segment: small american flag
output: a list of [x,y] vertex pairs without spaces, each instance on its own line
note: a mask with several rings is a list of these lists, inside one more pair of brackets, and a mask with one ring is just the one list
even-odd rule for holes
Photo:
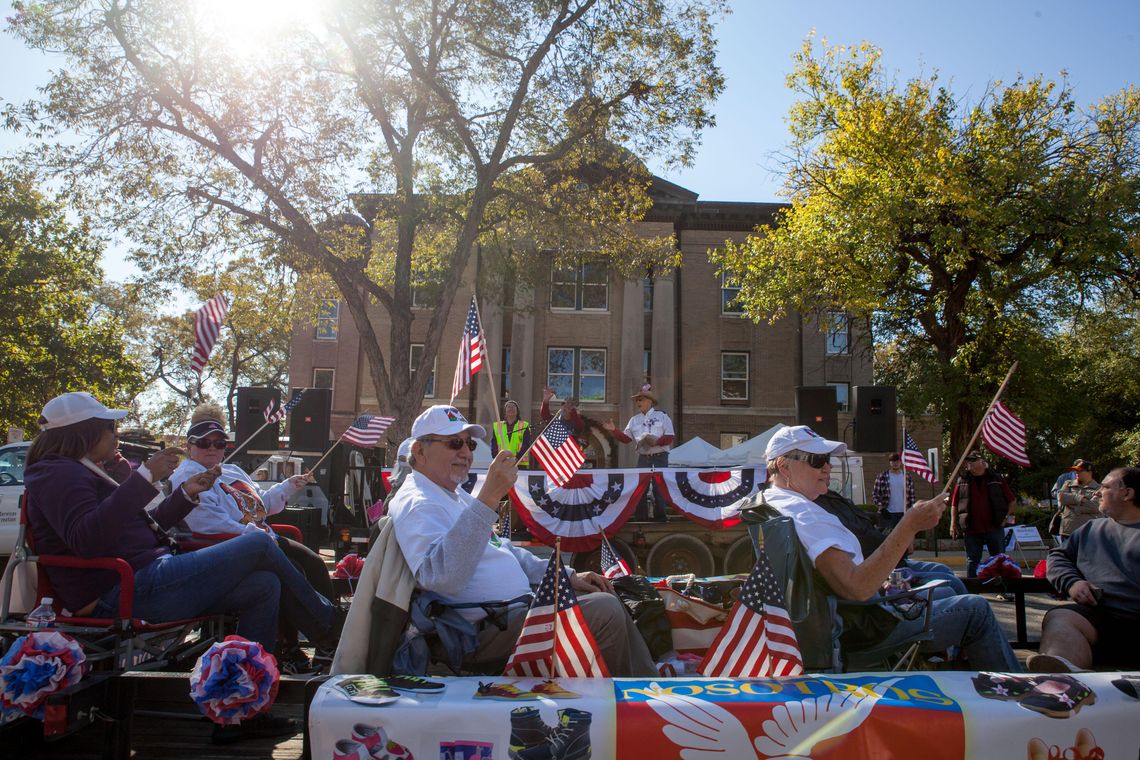
[[[581,612],[575,593],[560,559],[560,553],[556,552],[549,561],[548,567],[524,621],[522,630],[504,670],[504,676],[533,677],[610,677],[605,662]],[[557,610],[555,606],[555,587],[557,583]]]
[[532,452],[535,458],[557,486],[562,486],[571,479],[585,460],[585,455],[572,436],[569,427],[560,419],[556,418],[547,427],[532,446]]
[[267,423],[282,422],[290,412],[299,404],[305,389],[299,389],[294,391],[294,395],[285,404],[278,406],[275,400],[271,399],[263,413]]
[[803,662],[794,630],[785,607],[785,603],[765,552],[761,548],[757,562],[741,589],[740,595],[720,633],[709,649],[699,667],[699,672],[707,677],[762,678],[800,675],[803,671]]
[[603,575],[608,579],[613,579],[632,575],[628,564],[614,550],[603,532],[600,556],[600,564]]
[[218,338],[222,324],[229,308],[229,304],[224,294],[219,293],[208,301],[194,313],[194,325],[195,343],[191,365],[193,371],[201,375],[207,364],[212,349]]
[[363,447],[372,447],[377,444],[383,434],[396,418],[365,414],[358,417],[346,431],[342,437],[344,441]]
[[451,396],[453,400],[465,386],[471,382],[471,378],[482,368],[483,359],[486,353],[486,347],[479,320],[476,302],[473,296],[468,312],[460,346]]
[[1031,466],[1026,449],[1026,428],[1023,422],[1012,413],[1002,402],[998,401],[988,412],[982,423],[982,437],[988,448],[1023,467]]
[[497,534],[502,538],[510,539],[512,531],[511,520],[511,508],[508,504],[504,509],[498,525]]
[[932,484],[937,481],[929,464],[909,432],[904,430],[904,446],[900,456],[906,470],[921,477]]

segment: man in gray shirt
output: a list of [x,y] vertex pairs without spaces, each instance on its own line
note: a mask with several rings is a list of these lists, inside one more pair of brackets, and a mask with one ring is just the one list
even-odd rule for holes
[[1063,545],[1049,553],[1047,577],[1059,591],[1075,603],[1052,609],[1044,618],[1040,652],[1027,660],[1027,669],[1032,672],[1070,672],[1102,665],[1125,669],[1140,668],[1140,650],[1135,645],[1135,630],[1140,618],[1140,468],[1129,467],[1114,470],[1105,477],[1098,492],[1101,511],[1107,519],[1093,520],[1078,528]]

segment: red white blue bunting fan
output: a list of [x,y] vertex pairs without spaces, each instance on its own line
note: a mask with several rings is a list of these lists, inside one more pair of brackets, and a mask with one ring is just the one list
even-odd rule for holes
[[550,545],[560,536],[563,551],[580,552],[592,551],[600,545],[600,532],[612,537],[629,518],[648,485],[650,476],[649,471],[627,470],[582,470],[562,487],[555,486],[545,473],[537,472],[520,473],[510,496],[521,518],[536,539]]
[[767,477],[764,470],[752,467],[728,470],[713,470],[668,468],[654,471],[654,475],[658,480],[659,491],[672,507],[694,521],[709,527],[727,528],[740,522],[739,514],[741,502],[754,494]]

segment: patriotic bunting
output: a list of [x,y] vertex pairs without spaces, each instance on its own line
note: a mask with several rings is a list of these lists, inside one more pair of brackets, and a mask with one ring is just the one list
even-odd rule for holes
[[563,487],[559,487],[543,472],[520,472],[515,487],[508,493],[519,515],[533,536],[551,546],[560,537],[564,551],[581,552],[592,551],[600,545],[599,531],[612,536],[630,517],[649,483],[650,472],[635,470],[592,470],[580,472]]
[[208,301],[194,313],[194,324],[195,344],[191,364],[191,370],[201,375],[207,364],[211,351],[219,336],[221,327],[229,308],[228,300],[224,294],[219,293]]
[[741,589],[740,595],[721,631],[698,668],[702,676],[723,678],[763,678],[800,675],[803,671],[803,662],[794,630],[785,607],[785,602],[765,552],[761,548],[757,562]]
[[522,630],[504,671],[504,676],[535,677],[610,677],[605,662],[584,618],[575,593],[560,559],[560,551],[549,560],[548,567],[524,621]]
[[982,437],[988,448],[1023,467],[1027,467],[1031,464],[1026,451],[1026,428],[1023,422],[1012,413],[1001,401],[997,401],[989,411],[982,423]]
[[904,431],[904,444],[901,454],[901,458],[905,469],[910,472],[921,477],[931,483],[937,482],[927,460],[908,431]]
[[759,486],[766,478],[766,470],[750,467],[725,471],[709,470],[693,470],[669,468],[655,471],[653,475],[657,479],[660,493],[673,508],[700,524],[716,528],[728,528],[740,522],[739,512],[741,503],[754,494]]

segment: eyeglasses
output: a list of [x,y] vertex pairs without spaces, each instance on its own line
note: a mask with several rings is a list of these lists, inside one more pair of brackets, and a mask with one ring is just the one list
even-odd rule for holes
[[460,451],[465,445],[473,453],[477,447],[477,441],[474,439],[425,437],[418,440],[426,442],[438,442],[442,443],[448,448],[454,451]]
[[809,453],[805,452],[794,451],[782,455],[786,458],[807,463],[812,468],[817,469],[821,469],[830,462],[830,454]]
[[200,449],[206,449],[213,448],[219,450],[224,450],[226,447],[228,442],[224,439],[218,440],[208,440],[200,439],[193,442],[194,446]]

